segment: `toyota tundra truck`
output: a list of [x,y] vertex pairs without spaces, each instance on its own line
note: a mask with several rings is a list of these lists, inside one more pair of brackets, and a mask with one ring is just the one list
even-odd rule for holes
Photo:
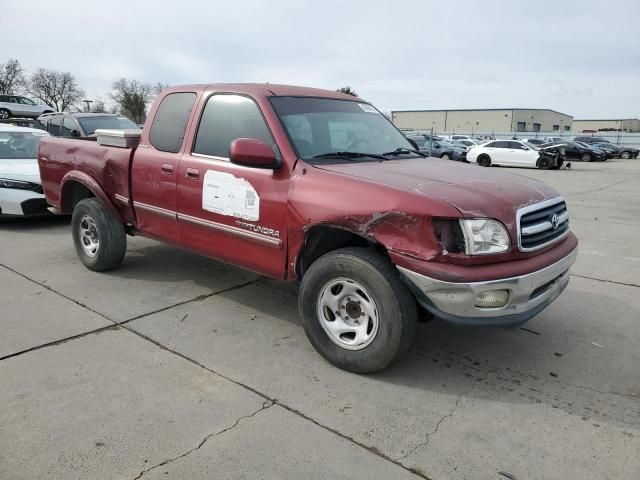
[[426,157],[370,103],[352,96],[318,89],[266,84],[216,84],[173,87],[163,91],[153,104],[143,130],[97,130],[94,139],[44,138],[39,145],[38,160],[45,197],[53,213],[71,214],[71,233],[80,262],[93,271],[114,270],[125,258],[127,234],[147,237],[280,280],[299,283],[299,312],[308,340],[325,359],[341,368],[362,374],[383,369],[409,348],[419,318],[434,317],[459,325],[513,327],[524,323],[550,305],[568,285],[570,268],[577,257],[577,239],[570,230],[568,209],[562,195],[544,183],[500,170]]

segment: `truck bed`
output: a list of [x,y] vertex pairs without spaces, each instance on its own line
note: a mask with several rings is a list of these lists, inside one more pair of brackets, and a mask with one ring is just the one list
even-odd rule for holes
[[41,140],[38,151],[38,160],[43,188],[47,203],[63,213],[71,213],[71,200],[73,196],[65,195],[66,200],[61,203],[63,189],[76,188],[80,193],[85,191],[82,186],[96,193],[96,189],[104,195],[103,201],[107,201],[126,223],[134,223],[134,214],[129,202],[130,196],[129,174],[134,148],[111,147],[98,144],[95,138],[76,139],[72,138],[46,137]]

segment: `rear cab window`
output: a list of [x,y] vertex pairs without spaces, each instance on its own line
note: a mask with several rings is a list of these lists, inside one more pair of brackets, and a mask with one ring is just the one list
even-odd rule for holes
[[167,94],[162,100],[154,117],[150,132],[150,142],[156,149],[167,152],[174,153],[178,153],[182,146],[188,121],[196,99],[196,94],[192,92],[180,92]]

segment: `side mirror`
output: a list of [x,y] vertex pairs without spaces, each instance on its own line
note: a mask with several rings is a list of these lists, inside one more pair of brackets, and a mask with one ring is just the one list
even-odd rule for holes
[[271,147],[263,140],[250,138],[239,138],[232,141],[230,145],[230,159],[232,163],[249,167],[269,169],[276,169],[280,167],[280,160],[277,159]]

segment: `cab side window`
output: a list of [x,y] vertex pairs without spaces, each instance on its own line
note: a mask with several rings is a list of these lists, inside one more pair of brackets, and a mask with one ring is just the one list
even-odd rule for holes
[[150,142],[156,149],[167,152],[176,153],[181,149],[188,121],[196,98],[196,94],[191,92],[169,94],[163,99],[154,117],[150,132]]
[[210,97],[204,109],[198,129],[193,151],[195,153],[225,158],[229,158],[231,142],[238,138],[252,138],[262,140],[271,146],[277,156],[277,146],[259,109],[254,101],[244,96],[229,94],[218,94]]
[[510,142],[506,141],[496,141],[493,146],[493,147],[498,148],[511,148],[509,145]]

